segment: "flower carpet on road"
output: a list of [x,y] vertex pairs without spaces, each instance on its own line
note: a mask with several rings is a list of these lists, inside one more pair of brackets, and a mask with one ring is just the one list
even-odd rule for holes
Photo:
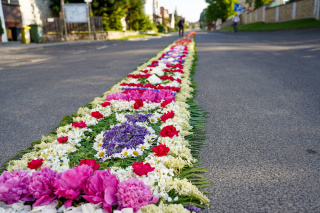
[[195,84],[192,79],[195,57],[195,44],[193,40],[195,33],[190,33],[185,37],[177,40],[114,86],[101,97],[97,97],[90,103],[82,107],[73,116],[66,116],[55,130],[28,149],[20,159],[10,160],[6,169],[0,177],[0,212],[72,212],[76,213],[103,212],[175,213],[199,212],[210,204],[209,200],[200,189],[211,184],[198,173],[207,171],[198,165],[197,154],[202,146],[204,132],[201,125],[204,121],[205,116],[194,102],[193,97]]

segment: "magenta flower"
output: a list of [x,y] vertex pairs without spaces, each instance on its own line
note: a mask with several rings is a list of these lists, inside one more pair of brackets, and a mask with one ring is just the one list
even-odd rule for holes
[[41,171],[34,172],[29,178],[29,190],[36,200],[36,202],[32,205],[35,207],[41,205],[47,205],[57,197],[58,196],[54,194],[54,189],[53,185],[55,181],[59,179],[61,175],[59,175],[56,171],[52,171],[50,167],[45,167],[41,168]]
[[126,94],[122,93],[111,93],[113,94],[109,94],[106,96],[106,100],[108,101],[115,100],[128,100]]
[[161,102],[161,100],[170,100],[174,101],[175,99],[174,95],[172,94],[170,90],[160,90],[159,93],[159,97],[160,101],[158,102]]
[[29,177],[28,171],[20,171],[14,170],[14,171],[10,173],[11,172],[4,171],[2,175],[0,177],[0,201],[4,201],[8,203],[9,204],[13,204],[19,201],[19,200],[24,201],[33,201],[35,200],[33,196],[30,193],[28,188],[29,182],[28,175]]
[[121,182],[118,186],[118,191],[116,195],[118,199],[118,203],[120,208],[133,208],[134,212],[138,211],[142,206],[145,206],[153,203],[157,203],[158,202],[158,198],[153,196],[149,186],[144,184],[143,182],[136,179],[129,178],[128,180]]
[[156,98],[158,95],[157,93],[152,91],[153,90],[146,90],[141,97],[142,100],[148,102],[155,102]]
[[67,208],[71,206],[73,200],[79,197],[81,193],[81,192],[85,185],[88,178],[92,176],[93,172],[93,169],[87,165],[82,165],[73,168],[62,173],[61,178],[62,179],[59,179],[54,182],[55,194],[59,196],[60,197],[64,197],[68,199],[70,199],[69,200],[65,202],[65,207]]
[[82,197],[88,201],[95,204],[102,202],[103,202],[103,208],[108,212],[112,212],[112,206],[118,204],[117,201],[116,195],[117,187],[119,183],[119,181],[116,176],[117,175],[111,175],[110,169],[106,170],[99,170],[95,172],[93,176],[88,179],[84,189],[85,193]]
[[130,101],[138,99],[140,99],[141,96],[139,91],[137,90],[130,90],[127,94],[128,100]]

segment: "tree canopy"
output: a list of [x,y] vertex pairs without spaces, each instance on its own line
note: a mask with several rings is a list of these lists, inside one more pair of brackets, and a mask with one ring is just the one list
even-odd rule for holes
[[235,14],[234,9],[234,4],[238,2],[237,0],[207,0],[205,1],[209,4],[205,11],[205,17],[208,23],[212,23],[210,22],[215,21],[218,19],[220,19],[223,21],[227,20],[227,18],[234,15]]

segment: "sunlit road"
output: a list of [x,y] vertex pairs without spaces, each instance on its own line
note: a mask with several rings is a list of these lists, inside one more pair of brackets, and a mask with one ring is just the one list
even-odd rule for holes
[[[320,30],[305,30],[301,31],[268,32],[264,33],[244,33],[198,32],[196,38],[199,59],[195,78],[199,83],[198,87],[199,93],[196,99],[209,115],[205,128],[207,132],[207,148],[201,152],[202,161],[210,171],[204,175],[213,181],[214,185],[206,189],[214,194],[209,196],[212,203],[210,209],[204,212],[272,212],[320,212],[320,36]],[[37,141],[57,125],[63,116],[76,112],[79,107],[99,96],[137,67],[141,63],[146,62],[149,58],[175,40],[178,36],[173,36],[143,41],[106,41],[57,46],[37,49],[0,53],[0,144],[1,164],[33,141]]]
[[195,77],[199,84],[199,91],[198,102],[210,113],[206,128],[208,136],[207,147],[201,154],[205,166],[211,170],[205,175],[213,181],[214,185],[207,190],[216,194],[210,196],[212,203],[209,212],[273,212],[320,212],[320,35],[320,30],[310,30],[256,33],[198,33],[196,39],[199,58],[197,72]]

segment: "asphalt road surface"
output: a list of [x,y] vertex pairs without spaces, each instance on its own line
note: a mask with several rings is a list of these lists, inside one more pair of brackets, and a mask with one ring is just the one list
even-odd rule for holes
[[[199,83],[198,87],[199,93],[196,99],[209,115],[205,128],[207,132],[207,148],[202,151],[201,156],[205,166],[210,170],[204,175],[213,181],[214,185],[205,190],[215,193],[209,196],[212,204],[207,212],[320,212],[320,61],[320,30],[306,30],[257,33],[244,33],[198,32],[196,38],[199,60],[195,78]],[[158,51],[174,41],[178,37],[172,36],[144,41],[107,41],[66,45],[28,50],[8,52],[4,55],[0,49],[0,144],[1,163],[32,142],[40,139],[41,135],[46,135],[57,125],[63,116],[76,112],[79,107],[101,95],[140,64],[146,61]]]
[[210,114],[205,128],[208,136],[207,147],[201,154],[204,164],[210,171],[205,175],[215,183],[208,190],[215,194],[210,196],[212,204],[208,212],[224,212],[228,213],[253,212],[287,213],[302,212],[320,212],[320,29],[313,30],[285,31],[281,32],[219,33],[198,33],[196,39],[199,59],[195,79],[200,82],[198,87],[199,93],[197,100]]

